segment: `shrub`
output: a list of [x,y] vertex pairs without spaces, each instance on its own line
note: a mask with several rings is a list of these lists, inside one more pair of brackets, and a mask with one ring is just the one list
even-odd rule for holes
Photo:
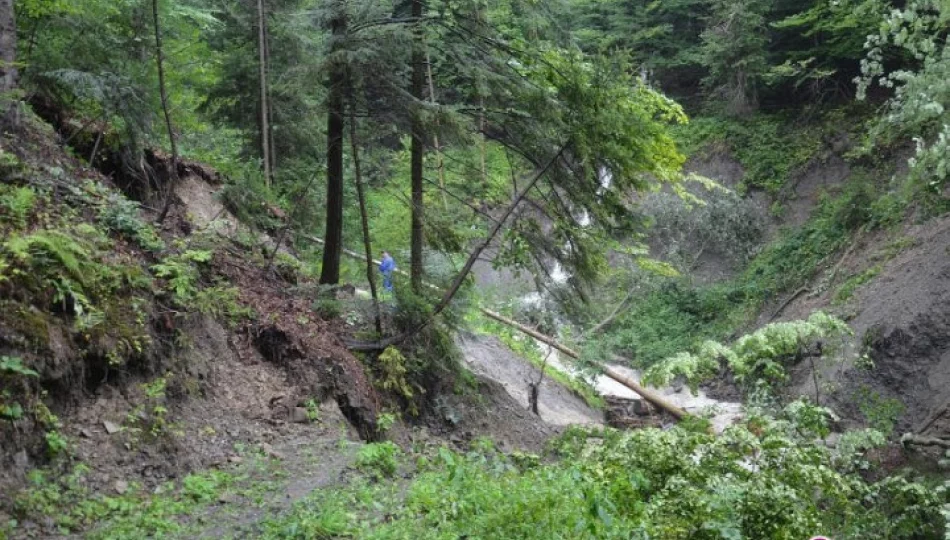
[[5,185],[0,185],[0,207],[4,221],[8,222],[16,228],[21,229],[25,228],[27,224],[27,218],[33,210],[36,203],[36,193],[31,187],[27,186],[16,187]]
[[[819,340],[826,341],[852,333],[850,329],[842,320],[817,311],[805,321],[786,322],[770,324],[751,334],[741,337],[731,348],[711,341],[705,343],[695,354],[680,353],[654,366],[646,373],[644,380],[656,386],[668,385],[677,377],[683,376],[693,389],[719,372],[720,363],[724,363],[731,371],[737,383],[749,389],[763,385],[774,386],[788,379],[787,368],[808,353],[807,349]],[[829,347],[818,350],[818,354],[831,351]]]
[[105,203],[99,207],[98,217],[101,223],[110,229],[136,242],[144,249],[151,251],[159,251],[164,249],[165,245],[153,226],[144,222],[140,216],[140,209],[138,204],[117,193],[109,192]]
[[360,448],[356,461],[356,467],[377,477],[377,478],[392,477],[395,473],[398,466],[397,457],[401,454],[401,450],[392,441],[384,441],[386,442],[368,444]]

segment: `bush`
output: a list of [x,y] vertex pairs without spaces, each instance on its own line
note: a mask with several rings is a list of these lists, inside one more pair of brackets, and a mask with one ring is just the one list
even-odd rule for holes
[[368,444],[360,448],[356,461],[356,467],[361,470],[377,477],[377,478],[392,477],[396,472],[398,465],[397,458],[401,453],[400,448],[390,441]]
[[165,245],[153,226],[144,222],[141,218],[139,205],[118,193],[110,192],[106,202],[99,209],[98,217],[100,222],[110,229],[136,242],[144,249],[151,251],[159,251],[164,249]]
[[855,469],[869,443],[879,444],[882,439],[863,432],[848,437],[856,442],[829,449],[819,438],[827,434],[827,410],[800,402],[771,414],[754,409],[744,423],[732,426],[719,436],[683,425],[666,430],[648,429],[629,431],[572,429],[554,444],[559,460],[546,463],[503,456],[484,444],[465,455],[441,448],[433,459],[423,460],[423,471],[405,489],[381,485],[371,489],[363,484],[316,493],[296,506],[291,513],[266,523],[262,538],[310,538],[315,530],[332,530],[334,536],[374,539],[403,538],[664,538],[806,538],[818,532],[835,538],[941,539],[945,528],[940,506],[950,502],[950,492],[944,486],[934,489],[898,476],[876,483],[866,482]]

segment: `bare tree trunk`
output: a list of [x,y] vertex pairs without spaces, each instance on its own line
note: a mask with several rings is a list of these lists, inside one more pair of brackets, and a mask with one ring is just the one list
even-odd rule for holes
[[0,119],[9,120],[12,124],[15,102],[12,98],[12,92],[17,88],[16,49],[17,39],[14,4],[14,0],[0,0],[0,108]]
[[260,105],[260,128],[261,154],[266,184],[270,186],[272,179],[270,148],[269,110],[267,82],[267,60],[265,34],[266,22],[264,6],[264,0],[257,0],[258,25]]
[[164,188],[164,204],[158,222],[163,222],[171,206],[173,186],[178,181],[178,164],[179,160],[177,144],[171,119],[169,102],[165,78],[164,63],[164,54],[162,42],[158,0],[152,0],[153,23],[154,27],[157,67],[158,71],[160,96],[172,157],[170,176]]
[[359,158],[359,147],[357,137],[357,129],[355,113],[355,105],[351,104],[350,111],[350,137],[356,186],[360,211],[363,239],[366,262],[366,271],[375,310],[375,324],[377,335],[377,339],[381,339],[383,334],[381,313],[375,276],[375,266],[373,262],[369,223],[361,172],[361,166]]
[[[335,284],[339,283],[343,230],[343,193],[344,189],[343,176],[344,99],[343,93],[345,89],[346,79],[345,67],[335,58],[331,63],[328,84],[327,170],[327,196],[325,246],[323,256],[323,263],[320,284]],[[332,39],[336,41],[331,47],[331,55],[345,35],[347,22],[343,2],[337,2],[336,13],[330,23]]]
[[[424,181],[423,177],[424,143],[423,127],[419,111],[412,112],[411,131],[411,188],[412,192],[411,203],[410,282],[414,292],[421,293],[424,271],[423,258],[424,236]],[[421,20],[424,12],[424,0],[412,0],[412,16],[416,21],[415,36],[412,55],[412,69],[411,92],[416,101],[416,107],[420,107],[424,98],[425,76],[425,61],[424,38]]]
[[480,157],[481,179],[483,186],[487,186],[487,144],[485,134],[486,125],[485,112],[484,98],[480,96],[480,110],[479,121],[480,143]]

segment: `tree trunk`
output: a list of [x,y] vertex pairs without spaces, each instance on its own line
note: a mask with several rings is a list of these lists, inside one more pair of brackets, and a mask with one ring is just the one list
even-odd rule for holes
[[16,28],[14,4],[14,0],[0,0],[0,108],[0,118],[8,117],[14,109],[14,101],[11,94],[17,87],[17,70],[15,66],[16,58]]
[[260,128],[261,154],[266,184],[270,186],[272,178],[270,148],[269,107],[268,100],[267,77],[267,61],[265,35],[266,22],[264,6],[264,0],[257,0],[258,25],[260,105]]
[[369,223],[361,172],[361,167],[359,157],[359,147],[357,137],[357,129],[355,113],[355,105],[350,106],[350,132],[351,148],[361,221],[366,264],[366,271],[375,310],[375,325],[378,339],[382,339],[382,320],[375,275],[375,266],[373,262]]
[[[345,67],[335,58],[331,63],[328,84],[327,171],[327,197],[325,246],[320,284],[335,284],[339,283],[343,228],[343,193],[344,189],[343,176],[344,99],[346,73]],[[342,2],[336,5],[337,12],[330,24],[332,37],[335,42],[331,48],[332,55],[346,31],[347,23]]]
[[411,187],[412,191],[410,265],[411,285],[414,292],[421,293],[424,270],[423,261],[424,231],[424,180],[423,176],[424,144],[424,130],[419,112],[424,97],[425,75],[425,61],[424,38],[421,20],[424,12],[424,0],[412,0],[412,16],[416,21],[415,36],[412,55],[412,69],[411,92],[416,101],[416,110],[412,111],[411,130]]
[[164,204],[158,220],[160,224],[167,215],[171,205],[173,186],[178,180],[178,164],[179,160],[177,144],[171,119],[169,102],[165,78],[164,63],[164,54],[162,42],[158,0],[152,0],[152,8],[156,50],[155,51],[159,81],[160,98],[172,155],[169,178],[164,188]]

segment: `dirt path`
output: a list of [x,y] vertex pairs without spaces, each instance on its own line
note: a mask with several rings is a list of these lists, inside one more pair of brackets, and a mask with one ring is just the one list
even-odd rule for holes
[[[531,363],[517,355],[496,338],[483,336],[466,335],[458,337],[457,342],[470,369],[478,375],[500,383],[516,402],[528,409],[529,403],[529,383],[539,380],[540,370]],[[542,420],[555,426],[578,425],[602,425],[604,421],[603,413],[588,406],[585,401],[566,388],[545,376],[540,389],[538,408]]]

